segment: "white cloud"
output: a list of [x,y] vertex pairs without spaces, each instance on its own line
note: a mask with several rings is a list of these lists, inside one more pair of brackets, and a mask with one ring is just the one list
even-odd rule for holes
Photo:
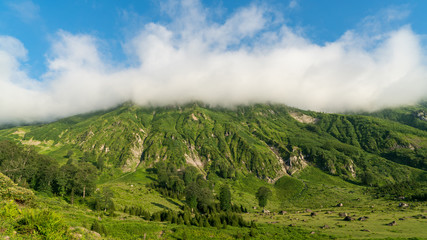
[[12,10],[25,22],[29,22],[38,18],[39,18],[39,11],[40,9],[38,5],[34,3],[30,0],[25,0],[23,1],[15,1],[11,2],[8,4],[11,10]]
[[[30,78],[20,69],[20,62],[25,60],[26,51],[19,41],[10,37],[0,37],[0,93],[0,123],[48,120],[113,106],[129,99],[140,104],[161,104],[182,103],[193,100],[226,106],[268,101],[282,103],[302,108],[323,111],[372,110],[387,106],[413,103],[427,96],[427,76],[424,51],[420,43],[420,37],[411,30],[410,26],[404,26],[390,31],[373,34],[360,30],[349,30],[338,40],[322,45],[315,44],[284,24],[279,31],[268,31],[270,23],[264,8],[253,5],[238,11],[221,24],[207,20],[205,9],[195,1],[185,1],[181,7],[192,8],[171,13],[177,19],[169,24],[147,23],[140,33],[125,43],[126,52],[130,54],[129,59],[136,59],[130,67],[119,67],[106,59],[99,46],[99,40],[89,35],[76,35],[60,30],[48,58],[48,70],[39,82]],[[188,17],[181,19],[182,13]]]
[[289,3],[288,7],[291,9],[297,8],[299,5],[297,0],[291,0]]

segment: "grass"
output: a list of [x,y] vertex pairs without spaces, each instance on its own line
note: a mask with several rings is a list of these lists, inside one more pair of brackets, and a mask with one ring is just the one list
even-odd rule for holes
[[[211,176],[210,180],[214,180],[216,193],[223,184],[230,184],[234,203],[243,204],[250,212],[244,215],[245,220],[254,220],[258,223],[257,234],[250,239],[294,239],[305,239],[309,238],[320,239],[333,238],[344,239],[375,238],[402,238],[411,237],[423,239],[427,232],[425,228],[426,219],[412,217],[421,214],[426,215],[427,207],[425,203],[411,203],[410,208],[398,208],[398,202],[375,199],[369,195],[365,194],[364,187],[353,184],[309,166],[295,176],[284,176],[273,185],[268,184],[252,175],[240,176],[235,180],[225,179]],[[184,239],[232,239],[248,236],[251,229],[227,227],[227,229],[205,228],[151,222],[147,222],[139,218],[120,213],[119,222],[115,219],[110,219],[105,223],[110,229],[114,229],[111,236],[123,239],[132,239],[130,232],[135,233],[134,237],[143,239],[144,233],[147,238]],[[102,186],[110,186],[121,197],[115,199],[119,205],[131,204],[155,211],[167,208],[178,210],[177,206],[156,192],[152,192],[144,186],[152,181],[154,176],[141,169],[133,173],[124,175],[112,181],[102,184]],[[254,194],[259,186],[269,186],[273,191],[273,196],[266,208],[271,210],[273,214],[261,214],[259,208],[251,209],[258,204]],[[337,215],[341,212],[349,213],[356,221],[347,222]],[[357,217],[368,216],[367,221],[358,221]],[[309,209],[318,214],[313,217],[305,210]],[[397,226],[387,226],[391,221],[397,221]],[[284,209],[287,213],[281,216],[277,213]],[[344,203],[344,207],[335,207],[338,202]],[[179,204],[184,204],[177,200],[172,200]],[[287,227],[292,223],[296,227]],[[326,224],[330,228],[322,229]]]
[[[146,187],[146,184],[153,181],[154,175],[142,169],[99,184],[98,188],[109,187],[115,192],[114,200],[118,208],[116,217],[105,216],[103,212],[91,211],[87,206],[80,204],[71,205],[59,197],[48,197],[44,195],[38,195],[33,206],[37,208],[46,207],[53,211],[62,215],[66,224],[72,227],[74,232],[80,231],[86,233],[86,239],[93,239],[97,237],[84,229],[90,229],[93,222],[98,221],[106,227],[108,234],[107,239],[242,239],[246,238],[255,239],[365,239],[380,238],[396,239],[409,237],[425,239],[427,231],[425,227],[427,220],[417,216],[426,215],[427,209],[426,203],[410,203],[409,208],[398,208],[398,202],[380,199],[374,199],[369,195],[364,194],[364,188],[345,181],[338,177],[329,175],[312,167],[308,167],[296,176],[285,176],[272,185],[261,180],[252,175],[240,176],[235,181],[211,177],[216,183],[216,190],[223,184],[227,183],[232,187],[233,202],[242,204],[250,209],[249,213],[243,214],[245,220],[254,220],[258,223],[256,229],[233,227],[229,226],[225,229],[188,226],[146,221],[141,218],[129,215],[119,210],[126,205],[139,206],[152,212],[168,209],[179,210],[178,205],[184,204],[176,199],[165,198],[155,191]],[[273,191],[273,196],[266,208],[273,212],[270,214],[261,214],[259,208],[254,210],[250,207],[258,205],[253,194],[259,186],[269,186]],[[366,221],[345,221],[337,215],[343,211],[356,219],[363,216],[369,217]],[[387,226],[391,221],[397,221],[397,226]],[[337,202],[341,202],[345,205],[339,208],[335,206]],[[287,211],[284,215],[277,214],[281,210]],[[313,217],[307,208],[316,213]],[[330,228],[323,229],[326,224]]]
[[[403,238],[414,237],[422,239],[426,238],[427,229],[425,227],[426,219],[417,219],[413,217],[424,212],[426,208],[425,204],[407,209],[400,209],[396,203],[391,206],[384,202],[386,205],[377,205],[373,208],[367,207],[362,208],[352,207],[336,207],[317,209],[310,209],[318,214],[312,218],[310,211],[309,213],[304,209],[289,211],[284,215],[274,215],[248,214],[247,219],[255,219],[263,223],[274,223],[274,225],[287,225],[292,224],[303,229],[317,233],[321,233],[334,236],[341,239],[368,238]],[[341,212],[345,212],[357,220],[348,222],[343,220],[343,218],[337,215]],[[357,219],[363,216],[369,217],[366,221],[358,221]],[[387,226],[392,220],[398,223],[394,226]],[[322,229],[326,225],[330,227]]]
[[170,209],[176,211],[178,211],[180,207],[183,203],[176,199],[165,198],[156,191],[147,187],[146,184],[147,184],[153,181],[154,175],[149,174],[143,169],[138,169],[137,171],[123,175],[114,180],[108,181],[98,185],[98,188],[109,187],[114,193],[114,200],[117,209],[122,209],[126,206],[131,207],[142,207],[143,209],[147,209],[152,213],[158,211]]

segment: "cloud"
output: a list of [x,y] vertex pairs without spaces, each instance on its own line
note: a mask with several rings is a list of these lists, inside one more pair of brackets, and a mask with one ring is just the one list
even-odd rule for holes
[[39,18],[39,11],[40,9],[38,5],[34,3],[30,0],[25,0],[27,1],[18,1],[10,2],[8,5],[13,12],[25,22],[29,22]]
[[399,6],[391,6],[383,9],[374,15],[367,16],[359,23],[358,30],[363,33],[370,35],[380,35],[384,32],[390,31],[398,27],[400,22],[408,17],[410,14],[409,5],[401,5]]
[[297,8],[299,5],[297,0],[291,0],[289,3],[288,7],[291,9]]
[[238,10],[222,23],[210,21],[203,6],[193,1],[186,1],[170,12],[172,21],[166,24],[148,23],[133,37],[123,45],[133,63],[124,67],[105,56],[109,54],[100,49],[103,41],[92,36],[59,31],[48,55],[48,70],[39,80],[31,79],[19,67],[25,59],[26,50],[18,40],[7,36],[0,38],[0,123],[42,121],[50,120],[75,114],[110,107],[128,100],[141,104],[176,104],[199,100],[215,105],[228,106],[261,102],[275,102],[312,110],[338,112],[348,110],[374,110],[384,107],[414,103],[427,96],[427,78],[424,50],[420,42],[420,36],[413,32],[410,26],[403,26],[384,32],[359,29],[346,31],[341,38],[323,45],[316,44],[283,23],[279,30],[271,31],[269,27],[273,23],[266,8],[254,5]]

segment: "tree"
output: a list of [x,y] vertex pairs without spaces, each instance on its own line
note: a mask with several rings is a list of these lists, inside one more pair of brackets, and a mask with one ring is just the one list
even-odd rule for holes
[[81,192],[82,193],[82,197],[85,198],[86,194],[86,192],[91,193],[95,188],[95,183],[97,176],[97,170],[92,164],[85,162],[80,162],[78,165],[77,172],[75,176],[75,183],[78,188]]
[[369,170],[365,170],[365,171],[361,178],[362,178],[362,182],[363,184],[371,186],[371,187],[375,185],[375,175],[371,172]]
[[226,211],[230,210],[231,206],[231,194],[230,189],[228,185],[225,185],[221,187],[220,192],[219,201],[220,199],[220,206],[221,210]]
[[197,201],[197,206],[198,210],[202,213],[208,213],[209,209],[209,208],[212,204],[213,195],[211,189],[207,188],[200,188],[200,191],[198,192]]
[[179,179],[174,183],[174,188],[177,193],[178,193],[178,197],[181,198],[180,196],[184,193],[185,187],[185,182],[183,180]]
[[103,171],[105,165],[104,160],[104,158],[103,157],[99,157],[97,161],[97,165],[96,163],[98,169],[101,171]]
[[194,209],[195,208],[197,207],[197,203],[198,187],[194,182],[193,184],[191,184],[185,189],[185,193],[186,201],[188,205],[191,209],[192,213]]
[[78,169],[74,164],[70,163],[70,164],[63,165],[60,169],[60,173],[58,177],[58,181],[60,192],[61,193],[69,193],[71,197],[71,204],[75,203],[74,202],[74,195],[76,187],[76,180],[75,176],[78,171]]
[[207,213],[209,208],[212,204],[212,200],[213,198],[211,189],[204,187],[202,183],[196,182],[191,182],[187,187],[185,191],[186,201],[188,205],[192,210],[197,207],[198,210],[203,213]]
[[33,188],[39,191],[50,192],[54,189],[57,180],[59,169],[59,164],[52,158],[45,156],[39,156],[33,163],[37,165],[35,167],[37,170],[36,174]]
[[[106,187],[102,188],[102,192],[97,190],[95,193],[94,198],[94,204],[93,202],[94,209],[98,211],[102,210],[105,212],[109,211],[107,212],[110,214],[114,213],[115,209],[115,207],[114,203],[112,199],[114,196],[114,194],[110,188]],[[124,212],[129,214],[132,215],[140,215],[141,213],[137,214],[137,209],[134,207],[129,207],[125,206]]]
[[102,202],[102,206],[104,209],[105,212],[107,209],[115,211],[114,210],[114,201],[113,203],[112,199],[114,196],[114,194],[110,188],[106,187],[104,187],[102,191],[102,199],[101,204]]
[[259,188],[256,194],[256,198],[258,199],[259,205],[259,206],[263,208],[267,205],[268,199],[272,194],[271,190],[268,188],[263,186]]
[[185,168],[184,175],[184,181],[186,185],[187,185],[192,182],[196,180],[198,175],[199,175],[199,171],[196,167],[192,166],[189,166]]

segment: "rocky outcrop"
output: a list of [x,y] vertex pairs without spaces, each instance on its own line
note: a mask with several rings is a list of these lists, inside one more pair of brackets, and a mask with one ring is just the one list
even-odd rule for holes
[[130,156],[126,161],[122,168],[123,172],[126,172],[135,171],[138,166],[140,163],[142,154],[144,149],[143,146],[143,139],[139,133],[135,133],[134,136],[135,136],[135,140],[133,144],[133,146],[130,150]]
[[297,147],[293,147],[293,151],[291,154],[290,158],[285,162],[286,166],[286,170],[289,175],[292,175],[308,166],[308,164],[306,160],[304,155],[303,155],[301,150]]
[[414,115],[415,117],[423,121],[427,121],[427,113],[424,111],[421,110],[414,113]]
[[289,115],[297,121],[301,123],[310,124],[314,124],[318,122],[318,119],[307,115],[299,112],[289,112]]

